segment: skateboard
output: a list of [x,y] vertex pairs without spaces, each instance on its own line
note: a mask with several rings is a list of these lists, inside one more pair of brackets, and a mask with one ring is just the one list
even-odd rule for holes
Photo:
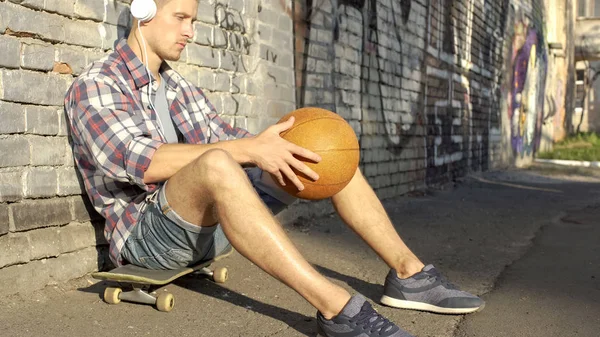
[[[223,267],[212,270],[208,268],[212,263],[229,256],[233,252],[233,248],[230,246],[226,252],[210,260],[203,261],[193,266],[172,270],[152,270],[130,264],[119,267],[106,272],[97,272],[91,274],[93,278],[101,280],[116,282],[119,286],[105,288],[103,299],[110,304],[117,304],[123,301],[154,305],[159,311],[168,312],[172,310],[174,306],[174,297],[171,293],[163,292],[157,296],[155,290],[159,287],[167,284],[182,276],[190,274],[204,276],[210,278],[216,283],[224,283],[228,277],[228,269]],[[128,289],[132,288],[132,290],[123,291],[123,288]]]

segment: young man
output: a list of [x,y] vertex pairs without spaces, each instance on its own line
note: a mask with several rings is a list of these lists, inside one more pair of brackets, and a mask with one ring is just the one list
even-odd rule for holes
[[[110,256],[115,264],[132,263],[149,268],[178,268],[220,255],[232,245],[237,251],[271,275],[296,291],[317,309],[319,332],[325,336],[411,336],[378,314],[361,295],[353,296],[318,273],[299,253],[273,216],[295,200],[270,181],[270,173],[282,182],[285,175],[301,190],[302,185],[293,172],[294,168],[316,180],[318,175],[293,156],[319,161],[319,156],[282,139],[279,134],[293,125],[293,120],[270,127],[257,135],[230,126],[221,119],[202,92],[170,68],[165,61],[177,61],[188,40],[193,37],[193,22],[197,12],[197,0],[134,0],[131,11],[137,18],[127,40],[120,41],[113,53],[90,66],[75,81],[66,96],[65,108],[70,121],[74,154],[88,194],[95,207],[106,219],[105,235],[110,243]],[[383,207],[358,169],[348,186],[330,199],[341,218],[378,253],[390,268],[385,284],[382,303],[397,307],[448,313],[466,313],[482,309],[483,301],[450,285],[432,265],[425,266],[409,249],[395,231]],[[149,4],[156,5],[156,12],[143,12]]]

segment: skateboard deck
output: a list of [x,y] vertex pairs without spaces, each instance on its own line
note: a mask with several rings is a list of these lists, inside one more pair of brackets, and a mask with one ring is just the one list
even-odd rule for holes
[[171,311],[174,305],[174,299],[172,294],[168,293],[161,293],[158,297],[155,292],[149,292],[150,288],[165,285],[175,280],[180,277],[193,273],[210,277],[215,283],[223,283],[227,280],[228,272],[226,268],[218,268],[210,271],[207,267],[213,263],[228,256],[233,252],[233,248],[229,246],[229,249],[222,254],[212,259],[204,261],[192,266],[173,270],[154,270],[148,269],[131,264],[118,267],[107,272],[100,272],[92,273],[91,276],[97,279],[108,281],[116,282],[121,285],[128,285],[132,287],[133,291],[125,291],[120,287],[106,287],[104,294],[104,300],[110,304],[118,304],[122,300],[126,301],[156,305],[160,311]]
[[214,261],[206,261],[192,267],[189,267],[172,270],[152,270],[130,264],[119,267],[107,272],[98,272],[91,275],[95,278],[102,280],[133,283],[149,285],[163,285],[169,283],[182,276],[192,273],[210,265]]

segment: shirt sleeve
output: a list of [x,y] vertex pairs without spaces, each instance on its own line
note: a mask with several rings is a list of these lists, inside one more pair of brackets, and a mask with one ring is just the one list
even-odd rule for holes
[[152,139],[151,135],[145,126],[143,117],[134,108],[128,99],[120,90],[116,84],[111,85],[100,80],[86,79],[75,90],[74,97],[78,98],[73,104],[70,113],[73,140],[86,148],[96,168],[109,178],[121,182],[127,182],[137,185],[146,190],[149,188],[143,181],[144,175],[149,166],[155,152],[163,143]]

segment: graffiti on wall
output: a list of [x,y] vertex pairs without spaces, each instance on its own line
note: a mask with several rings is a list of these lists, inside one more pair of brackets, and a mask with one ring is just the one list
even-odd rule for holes
[[[239,95],[242,91],[241,84],[244,79],[250,74],[254,74],[258,65],[245,61],[244,55],[249,55],[251,46],[255,43],[240,10],[231,7],[222,3],[216,2],[214,10],[214,17],[218,28],[214,28],[214,36],[213,45],[216,49],[212,51],[212,57],[220,60],[221,67],[230,72],[231,84],[230,91],[232,95],[228,96],[228,100],[231,104],[227,108],[227,113],[236,117],[240,111],[240,104],[245,104],[240,99]],[[206,35],[207,42],[210,43],[210,39]]]
[[[543,120],[545,71],[547,66],[543,35],[540,29],[543,5],[537,2],[527,10],[535,8],[539,13],[522,16],[524,24],[520,28],[512,46],[512,61],[508,68],[502,68],[504,50],[510,49],[501,38],[516,26],[510,9],[513,0],[430,0],[426,10],[409,0],[385,1],[371,0],[293,0],[290,15],[294,16],[297,104],[301,106],[315,104],[332,109],[344,117],[360,123],[361,135],[375,135],[379,142],[383,137],[391,155],[382,160],[390,160],[414,145],[410,142],[417,137],[426,141],[427,177],[462,176],[468,170],[484,170],[488,169],[491,137],[494,143],[501,142],[502,107],[506,106],[510,115],[511,144],[516,154],[532,153],[539,147],[541,124]],[[502,97],[502,83],[512,83],[508,102]],[[415,29],[420,24],[425,28]]]
[[444,182],[466,174],[467,170],[475,171],[488,170],[491,131],[496,138],[500,132],[500,93],[501,73],[496,65],[502,52],[502,44],[497,37],[502,35],[506,15],[498,8],[506,8],[509,0],[497,1],[459,1],[431,0],[430,5],[428,23],[428,38],[427,42],[429,53],[426,59],[425,76],[424,111],[427,118],[427,136],[426,143],[427,165],[426,179],[429,183]]
[[541,138],[542,124],[544,113],[544,104],[547,62],[547,55],[543,35],[543,27],[541,23],[522,13],[516,13],[521,15],[514,24],[514,31],[511,62],[512,66],[511,88],[508,97],[508,118],[510,126],[510,135],[512,149],[515,155],[533,155],[539,147]]
[[[345,117],[361,121],[361,127],[373,129],[375,124],[383,122],[387,147],[393,154],[399,154],[407,143],[415,133],[415,126],[419,119],[419,101],[420,87],[411,92],[404,87],[405,68],[418,69],[421,64],[405,64],[405,52],[404,33],[407,29],[406,25],[410,17],[412,0],[393,1],[385,7],[376,0],[293,0],[293,9],[295,34],[297,102],[299,106],[318,104],[326,108],[330,107]],[[333,64],[333,71],[322,81],[330,86],[314,93],[308,80],[315,69],[314,64],[323,65],[319,58],[325,54],[324,63]],[[314,35],[330,36],[330,40],[324,41],[319,37],[315,43]],[[327,99],[327,92],[331,92],[332,102]],[[322,34],[323,30],[330,31],[332,34]],[[382,15],[377,11],[384,11],[387,15]],[[413,57],[417,61],[421,57]]]
[[[336,88],[336,109],[362,109],[364,99],[368,108],[361,120],[362,125],[382,123],[388,150],[395,154],[400,154],[413,133],[414,119],[410,110],[406,105],[402,106],[400,96],[405,83],[403,73],[403,40],[397,29],[401,28],[396,20],[399,15],[395,11],[402,12],[407,21],[410,14],[410,1],[396,2],[391,1],[386,21],[378,15],[383,5],[376,0],[338,0],[333,30],[335,63],[337,71],[334,75],[334,84]],[[395,55],[391,55],[393,40],[397,41],[400,51]],[[360,91],[352,92],[352,88],[360,88]],[[356,45],[353,41],[359,40],[360,44]],[[360,69],[370,70],[363,73]]]
[[[388,20],[382,20],[377,14],[377,10],[372,7],[370,17],[372,22],[368,25],[370,29],[367,36],[369,44],[376,46],[375,53],[370,53],[375,59],[378,76],[379,95],[382,107],[381,111],[385,127],[386,138],[389,144],[388,149],[395,154],[400,154],[406,145],[415,135],[416,125],[423,124],[420,105],[422,90],[420,85],[412,91],[417,93],[416,98],[405,100],[402,95],[411,91],[407,86],[405,80],[407,76],[405,69],[417,70],[417,76],[412,78],[413,83],[421,80],[420,76],[421,72],[420,55],[406,55],[407,45],[405,35],[408,30],[407,25],[411,15],[412,0],[391,1],[389,9],[380,9],[389,11]],[[387,93],[387,109],[384,88],[393,88],[394,93]],[[398,54],[394,55],[388,51],[393,50],[394,46],[398,46]],[[412,60],[411,65],[404,61],[405,56]],[[378,6],[376,1],[372,1],[371,6]],[[385,77],[391,73],[393,78]],[[391,103],[389,97],[394,98]]]
[[223,36],[222,45],[216,47],[223,47],[228,49],[245,55],[249,54],[249,49],[252,44],[247,34],[247,29],[243,18],[240,12],[221,3],[216,3],[215,8],[215,18],[219,26],[227,32]]

